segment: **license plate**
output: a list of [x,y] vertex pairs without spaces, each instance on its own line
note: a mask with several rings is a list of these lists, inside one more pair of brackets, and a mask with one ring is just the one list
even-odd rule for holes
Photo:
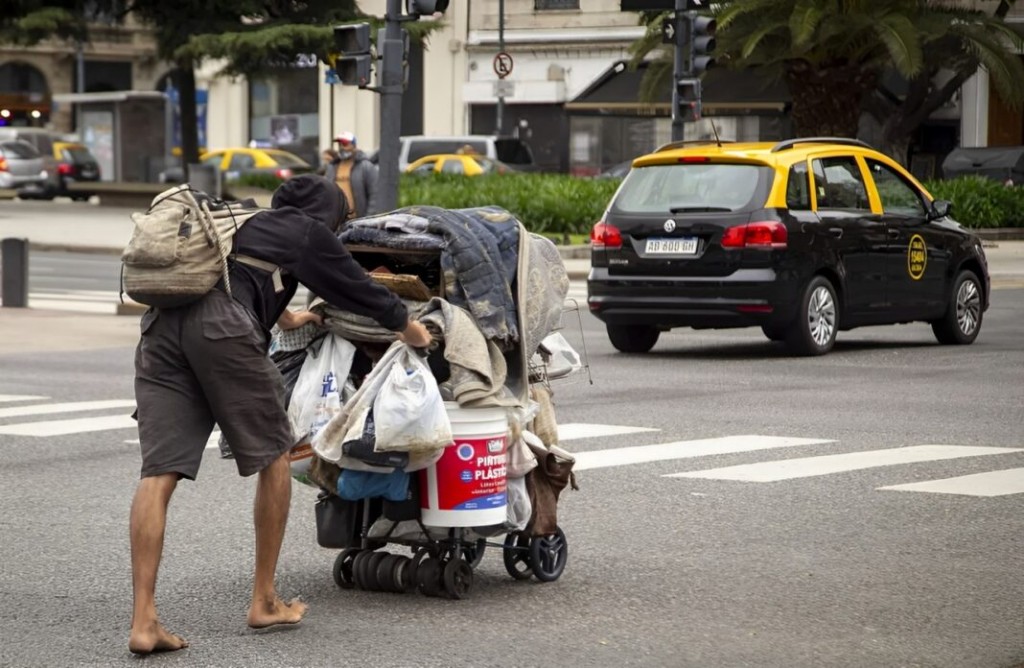
[[95,176],[96,172],[93,170],[87,169],[83,169],[81,173],[83,178],[91,178]]
[[646,240],[645,253],[650,254],[695,254],[697,251],[698,239],[694,237],[684,237],[682,238],[650,238]]

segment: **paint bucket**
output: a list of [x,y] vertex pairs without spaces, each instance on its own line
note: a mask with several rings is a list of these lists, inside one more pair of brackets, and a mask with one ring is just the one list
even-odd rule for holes
[[506,520],[507,495],[506,490],[508,419],[504,408],[461,408],[456,402],[444,402],[451,424],[454,444],[445,448],[438,462],[421,471],[421,516],[423,525],[441,527],[473,527],[500,524]]

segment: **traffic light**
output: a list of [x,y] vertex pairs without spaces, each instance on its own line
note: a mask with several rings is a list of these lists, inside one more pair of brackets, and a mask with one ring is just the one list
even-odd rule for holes
[[715,41],[714,36],[716,28],[716,22],[713,18],[702,16],[694,16],[691,20],[690,62],[691,66],[690,70],[693,75],[699,75],[716,64],[712,54],[715,48]]
[[447,8],[449,4],[449,0],[408,0],[407,5],[407,13],[414,16],[423,15],[429,16],[435,13],[443,13]]
[[365,88],[370,82],[372,57],[370,51],[370,26],[367,22],[333,26],[333,50],[328,59],[332,67],[336,71],[338,80],[344,85],[354,85]]
[[702,111],[701,106],[701,80],[694,77],[676,80],[676,103],[678,110],[680,120],[684,122],[694,122],[700,119]]

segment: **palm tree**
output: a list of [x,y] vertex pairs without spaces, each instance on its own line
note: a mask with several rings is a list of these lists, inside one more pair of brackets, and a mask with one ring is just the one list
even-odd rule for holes
[[[792,97],[791,120],[798,136],[856,136],[862,112],[867,108],[879,111],[888,142],[903,145],[894,152],[905,154],[909,133],[933,111],[950,99],[960,85],[983,64],[1003,99],[1013,105],[1024,103],[1024,65],[1015,53],[1022,47],[1021,37],[1002,21],[1014,0],[1003,0],[995,15],[964,8],[954,0],[721,0],[716,6],[717,33],[715,53],[719,62],[733,68],[753,68],[769,79],[784,79]],[[887,100],[888,107],[874,99],[882,75],[891,69],[910,82],[913,95]],[[634,62],[644,59],[657,48],[659,15],[647,14],[642,19],[650,26],[647,35],[633,46]],[[670,77],[671,54],[667,54],[650,69],[645,91],[665,85]],[[951,70],[959,82],[953,87],[933,87],[931,82],[940,70]]]

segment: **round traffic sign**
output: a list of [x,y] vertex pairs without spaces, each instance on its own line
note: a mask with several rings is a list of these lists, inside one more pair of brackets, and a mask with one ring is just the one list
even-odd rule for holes
[[500,52],[495,55],[493,62],[493,68],[498,77],[503,79],[509,75],[513,69],[513,60],[510,54],[506,52]]

